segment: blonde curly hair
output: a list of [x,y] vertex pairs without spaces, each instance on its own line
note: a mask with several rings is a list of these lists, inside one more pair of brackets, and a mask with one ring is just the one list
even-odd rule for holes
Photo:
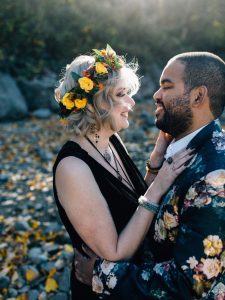
[[[75,113],[71,113],[67,118],[67,122],[66,127],[67,131],[72,132],[76,135],[86,135],[94,124],[98,131],[104,123],[108,123],[113,131],[116,131],[116,127],[113,119],[110,114],[115,102],[112,95],[116,86],[119,82],[123,82],[124,86],[129,90],[129,94],[132,96],[137,93],[140,86],[140,80],[136,73],[138,65],[135,61],[128,64],[126,62],[122,68],[109,74],[108,79],[104,83],[104,87],[93,96],[93,104],[88,104],[85,110],[81,110]],[[75,83],[71,73],[74,72],[82,77],[82,72],[95,64],[95,60],[93,56],[81,55],[74,59],[71,64],[66,66],[65,74],[59,82],[59,86],[55,90],[55,99],[59,102],[65,94],[73,88]],[[110,108],[107,110],[102,109],[102,105],[103,101]]]

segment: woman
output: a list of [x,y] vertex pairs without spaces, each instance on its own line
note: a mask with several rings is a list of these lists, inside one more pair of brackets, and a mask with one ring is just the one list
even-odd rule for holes
[[[169,140],[161,133],[151,157],[151,165],[148,161],[148,170],[145,183],[116,132],[129,127],[128,115],[135,103],[131,96],[138,90],[139,80],[135,73],[136,66],[126,64],[124,59],[116,54],[111,47],[107,46],[104,50],[95,50],[92,56],[79,56],[67,67],[65,75],[56,91],[56,98],[59,103],[62,117],[67,120],[67,128],[73,133],[70,140],[60,150],[53,169],[54,181],[54,193],[60,216],[70,236],[73,246],[82,252],[82,244],[84,243],[100,257],[113,261],[125,259],[131,259],[137,263],[143,259],[144,243],[142,243],[154,216],[158,209],[158,202],[178,174],[185,169],[184,163],[191,158],[191,152],[187,151],[176,156],[176,170],[172,170],[166,161],[161,168],[157,177],[147,190],[147,185],[151,183],[162,163],[165,150]],[[98,299],[88,287],[77,281],[72,270],[71,279],[72,299]],[[141,244],[139,251],[135,254]]]

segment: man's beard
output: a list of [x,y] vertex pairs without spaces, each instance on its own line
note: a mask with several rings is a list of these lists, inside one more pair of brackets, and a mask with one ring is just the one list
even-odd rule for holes
[[177,137],[185,132],[191,127],[193,115],[191,110],[190,103],[189,95],[185,94],[184,93],[183,98],[177,98],[171,99],[169,104],[167,108],[166,109],[163,103],[159,101],[161,105],[162,105],[164,110],[164,114],[161,120],[156,119],[156,123],[155,123],[158,128],[167,133],[168,133],[174,137]]

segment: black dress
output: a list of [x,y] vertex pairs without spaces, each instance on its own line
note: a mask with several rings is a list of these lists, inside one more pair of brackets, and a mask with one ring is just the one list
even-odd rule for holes
[[[133,191],[120,181],[100,164],[75,142],[71,141],[66,142],[59,152],[53,167],[53,183],[54,195],[60,217],[71,239],[72,245],[78,249],[82,254],[82,250],[81,246],[83,242],[68,218],[64,209],[58,199],[55,182],[55,175],[57,166],[62,159],[69,156],[73,156],[82,159],[89,166],[98,185],[108,205],[118,233],[119,234],[126,225],[137,208],[137,201],[139,196],[145,193],[147,186],[138,170],[120,142],[114,134],[110,139],[110,140],[120,157],[134,187],[135,191]],[[71,282],[72,300],[96,300],[98,299],[95,294],[91,291],[91,287],[88,287],[76,280],[74,270],[73,264],[72,262]],[[141,259],[142,251],[140,246],[140,248],[135,255],[132,261],[138,263]],[[74,174],[76,174],[76,170],[74,170]],[[109,299],[113,299],[110,296]]]

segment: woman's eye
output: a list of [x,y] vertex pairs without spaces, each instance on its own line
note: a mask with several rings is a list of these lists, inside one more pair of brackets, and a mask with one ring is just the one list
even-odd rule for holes
[[124,97],[126,95],[122,93],[119,93],[115,96],[120,97]]

